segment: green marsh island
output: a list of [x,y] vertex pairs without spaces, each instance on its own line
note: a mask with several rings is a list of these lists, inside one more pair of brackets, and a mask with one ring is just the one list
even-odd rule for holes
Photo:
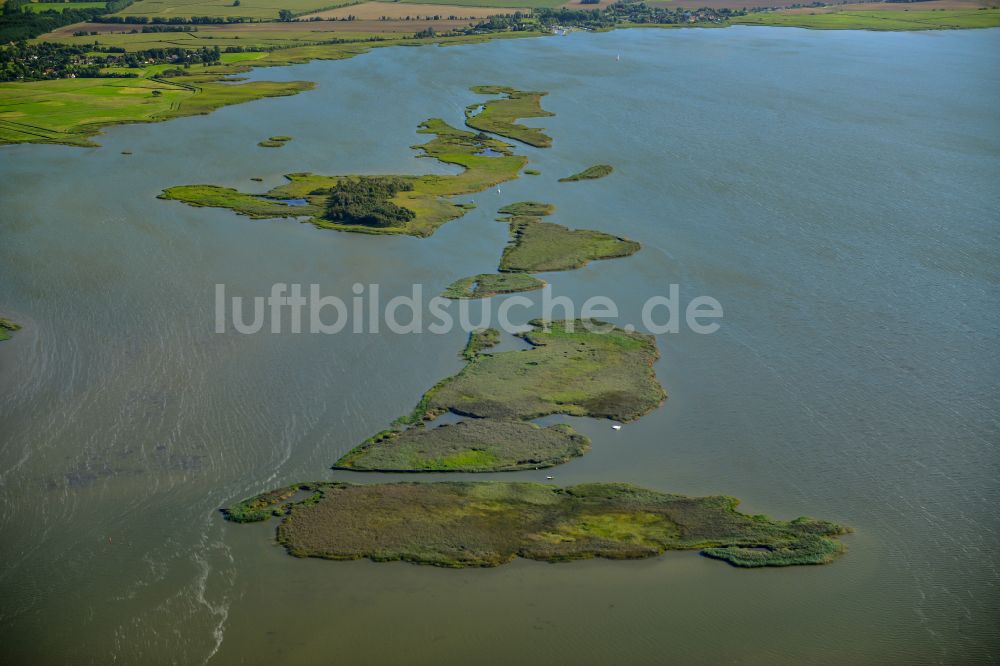
[[[422,397],[413,412],[397,420],[394,428],[376,434],[338,460],[335,469],[392,472],[493,472],[550,467],[586,453],[591,443],[567,424],[541,428],[529,421],[552,414],[614,419],[623,422],[632,421],[657,408],[667,398],[651,367],[659,355],[654,338],[594,321],[536,322],[521,337],[532,346],[527,350],[489,353],[500,340],[499,330],[487,329],[472,332],[462,355],[468,363],[458,373],[439,382]],[[434,420],[448,412],[468,418],[453,426],[432,426]]]
[[[519,335],[531,346],[528,350],[490,353],[488,345],[498,339],[494,329],[472,333],[465,355],[469,362],[459,373],[440,382],[426,393],[412,412],[400,421],[405,424],[429,421],[447,412],[469,417],[529,420],[553,414],[605,418],[623,422],[633,421],[658,407],[667,396],[656,379],[652,365],[660,357],[654,337],[647,334],[632,332],[592,320],[545,322],[533,319],[530,330]],[[478,342],[483,335],[486,343]]]
[[330,482],[301,483],[252,497],[223,510],[224,517],[233,522],[256,522],[278,516],[277,541],[293,556],[343,560],[405,561],[444,567],[494,567],[519,558],[556,562],[593,558],[634,559],[655,557],[669,550],[695,550],[738,567],[759,567],[824,564],[841,554],[845,547],[835,538],[848,530],[831,522],[802,517],[788,522],[737,512],[737,499],[723,496],[693,497],[663,493],[627,484],[595,483],[563,488],[533,483],[483,482],[398,483],[364,485]]
[[508,212],[509,216],[499,220],[509,222],[510,242],[504,250],[499,265],[500,272],[521,272],[525,273],[572,270],[583,266],[591,261],[627,257],[640,250],[642,246],[637,242],[599,231],[571,229],[561,225],[542,221],[537,215],[547,215],[552,209],[542,209],[543,204],[526,202],[501,209],[501,213]]
[[258,219],[290,217],[302,218],[320,228],[372,234],[404,234],[422,237],[429,236],[441,225],[465,214],[469,207],[451,202],[450,197],[477,192],[515,178],[527,162],[527,157],[514,154],[512,145],[481,132],[476,133],[454,128],[440,119],[433,118],[421,123],[417,132],[434,136],[430,141],[413,147],[427,157],[464,168],[458,175],[394,176],[326,176],[307,173],[293,173],[286,176],[289,182],[261,195],[247,194],[234,189],[212,185],[188,185],[171,187],[161,193],[160,198],[180,201],[190,205],[227,208],[235,213]]
[[584,180],[600,179],[609,175],[613,172],[613,167],[605,164],[600,164],[589,167],[582,171],[567,177],[560,178],[558,182],[574,182]]

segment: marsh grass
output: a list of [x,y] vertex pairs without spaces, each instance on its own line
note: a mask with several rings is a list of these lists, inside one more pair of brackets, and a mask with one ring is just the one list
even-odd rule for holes
[[446,412],[472,417],[511,420],[529,420],[552,414],[607,418],[625,422],[636,419],[659,406],[666,397],[651,367],[659,355],[654,337],[636,332],[629,332],[606,324],[587,322],[590,327],[602,326],[607,332],[589,331],[583,322],[543,322],[536,320],[531,322],[533,329],[521,335],[533,347],[529,350],[493,353],[478,352],[459,373],[440,382],[427,392],[409,416],[397,421],[398,425],[417,423],[421,420],[431,420]]
[[[662,493],[627,484],[595,483],[562,488],[534,483],[498,482],[451,482],[354,485],[343,483],[318,482],[292,486],[251,498],[223,510],[225,518],[239,522],[281,515],[276,537],[290,555],[341,560],[367,558],[377,561],[399,560],[446,567],[497,566],[518,557],[554,562],[593,558],[633,559],[657,556],[668,550],[700,550],[704,555],[742,567],[806,565],[829,563],[845,550],[834,537],[847,533],[846,527],[805,517],[788,522],[737,512],[738,500],[726,496],[694,497]],[[312,493],[299,503],[286,501],[300,490]]]

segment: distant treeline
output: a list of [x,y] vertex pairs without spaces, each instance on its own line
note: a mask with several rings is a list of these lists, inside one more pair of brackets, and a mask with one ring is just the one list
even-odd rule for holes
[[356,179],[346,178],[338,182],[329,192],[325,216],[328,220],[345,224],[355,224],[380,228],[397,226],[415,218],[415,212],[394,204],[390,199],[401,191],[412,191],[413,184],[403,179],[392,177],[374,177],[364,176]]
[[151,24],[155,25],[216,24],[226,24],[255,22],[246,17],[237,17],[233,16],[225,17],[196,16],[190,17],[160,17],[130,16],[102,16],[93,20],[96,22],[110,24],[127,24],[142,25]]
[[133,0],[111,0],[102,8],[81,8],[67,7],[61,11],[53,9],[35,13],[27,9],[30,0],[8,0],[4,3],[0,17],[0,43],[6,43],[33,38],[63,26],[86,21],[95,21],[103,14],[117,12],[132,4]]

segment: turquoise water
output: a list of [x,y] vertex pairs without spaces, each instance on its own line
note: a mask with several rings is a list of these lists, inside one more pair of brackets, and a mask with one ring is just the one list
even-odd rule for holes
[[[998,372],[1000,205],[1000,30],[904,34],[734,28],[722,30],[633,30],[442,48],[382,49],[351,60],[254,71],[253,78],[316,80],[316,90],[160,124],[109,128],[98,149],[13,145],[0,149],[0,309],[25,328],[0,348],[0,649],[6,663],[257,663],[269,661],[552,663],[662,662],[964,663],[1000,660],[997,632]],[[408,565],[295,560],[273,544],[273,525],[224,525],[215,510],[236,498],[301,479],[350,477],[327,469],[342,453],[411,408],[425,389],[460,367],[464,335],[215,335],[214,284],[236,295],[265,295],[274,282],[317,284],[347,300],[353,283],[380,283],[384,300],[421,282],[433,294],[460,277],[494,270],[508,230],[494,220],[497,207],[527,198],[555,203],[553,222],[621,234],[644,244],[635,256],[545,276],[559,296],[612,296],[625,323],[638,323],[642,302],[677,282],[684,298],[711,294],[726,308],[719,333],[661,335],[657,374],[671,396],[663,408],[616,433],[604,421],[573,420],[595,443],[589,455],[554,470],[488,476],[566,484],[599,480],[630,481],[670,492],[737,495],[746,510],[787,518],[808,514],[852,525],[848,555],[826,567],[744,571],[685,552],[639,562],[515,563],[498,569],[453,571]],[[263,193],[287,173],[449,173],[450,167],[415,158],[416,124],[435,115],[460,125],[465,107],[482,100],[467,87],[493,83],[550,91],[543,104],[557,116],[534,120],[555,139],[551,149],[518,148],[541,173],[471,197],[479,207],[427,239],[370,237],[321,231],[294,221],[258,221],[155,199],[164,186],[206,182]],[[559,184],[556,180],[597,162],[615,165],[615,173],[599,181]],[[257,148],[259,136],[295,135],[282,152]]]

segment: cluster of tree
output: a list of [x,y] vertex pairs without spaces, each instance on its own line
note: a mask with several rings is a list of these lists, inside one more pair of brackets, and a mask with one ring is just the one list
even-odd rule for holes
[[[196,32],[197,28],[190,25],[144,25],[141,30],[134,28],[130,30],[128,34],[147,33],[162,33],[185,32]],[[74,31],[73,36],[92,36],[100,34],[95,31]],[[123,30],[122,34],[125,34]]]
[[95,22],[111,24],[161,25],[210,24],[223,24],[255,22],[247,17],[237,17],[233,16],[225,17],[196,16],[190,17],[159,17],[133,16],[102,16],[92,20]]
[[411,182],[395,177],[364,176],[354,179],[345,177],[329,190],[325,218],[331,221],[347,224],[355,224],[374,227],[383,227],[398,226],[416,217],[413,211],[395,204],[390,199],[401,191],[410,191],[414,188]]
[[99,67],[86,61],[87,47],[43,43],[36,45],[28,45],[25,41],[21,40],[0,49],[0,81],[36,80],[71,77],[94,77],[99,75]]
[[143,26],[140,33],[159,33],[182,32],[196,32],[198,29],[190,25],[153,25],[149,26]]
[[107,53],[117,53],[117,55],[106,57],[102,65],[107,66],[137,68],[150,64],[176,64],[188,67],[194,64],[212,65],[221,63],[221,50],[218,46],[195,49],[186,49],[177,47],[157,48],[128,52],[123,49],[108,48]]
[[118,78],[138,76],[130,73],[102,73],[102,69],[109,67],[139,68],[149,64],[169,63],[189,67],[193,64],[218,64],[221,60],[221,52],[218,46],[190,50],[174,47],[128,52],[122,47],[101,47],[97,45],[68,45],[45,42],[29,45],[23,39],[5,47],[0,47],[0,81],[39,80],[75,77],[91,78],[96,77]]

